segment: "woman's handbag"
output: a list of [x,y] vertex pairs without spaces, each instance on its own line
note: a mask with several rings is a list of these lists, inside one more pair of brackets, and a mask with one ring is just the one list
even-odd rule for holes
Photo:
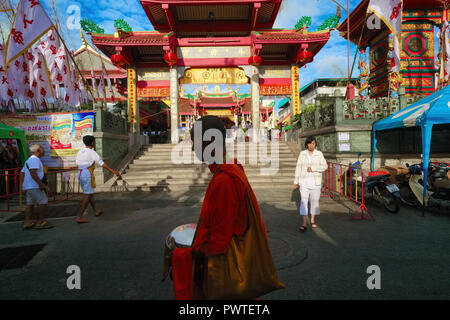
[[291,202],[295,202],[297,205],[297,207],[299,207],[301,200],[300,187],[297,188],[292,190],[291,197]]
[[212,300],[229,299],[253,299],[264,295],[275,290],[284,288],[286,286],[279,280],[273,260],[265,231],[259,220],[260,218],[257,209],[254,204],[250,190],[247,185],[246,190],[245,203],[247,211],[248,221],[248,229],[240,236],[233,236],[228,250],[226,254],[209,256],[207,259],[207,297]]

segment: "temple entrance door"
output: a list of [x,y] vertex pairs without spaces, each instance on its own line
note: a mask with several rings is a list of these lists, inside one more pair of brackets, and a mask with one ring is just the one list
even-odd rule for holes
[[251,118],[252,106],[250,81],[245,72],[240,68],[193,68],[185,71],[184,75],[180,80],[180,127],[184,129],[186,125],[193,125],[192,121],[186,120],[191,116],[196,119],[208,115],[213,115],[219,117],[224,120],[227,128],[231,128],[234,124],[239,125],[238,120],[243,118],[247,119]]

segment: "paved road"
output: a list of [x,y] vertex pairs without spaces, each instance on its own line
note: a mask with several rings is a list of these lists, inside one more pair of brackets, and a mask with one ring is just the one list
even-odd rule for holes
[[[318,220],[319,228],[301,233],[297,231],[300,219],[293,204],[286,201],[289,197],[277,190],[257,193],[280,278],[286,285],[286,289],[267,294],[264,299],[450,299],[450,214],[428,214],[423,218],[420,211],[403,208],[399,214],[393,215],[376,208],[370,208],[377,220],[371,221],[349,218],[349,210],[353,205],[339,203],[329,199],[321,199],[322,214]],[[173,299],[171,281],[161,282],[163,240],[173,227],[186,223],[195,223],[200,212],[202,196],[195,192],[172,194],[134,192],[134,193],[97,194],[98,205],[105,209],[105,214],[98,218],[91,217],[92,223],[77,226],[73,217],[55,219],[56,228],[49,230],[34,230],[22,231],[18,222],[0,222],[0,248],[42,243],[48,243],[24,268],[0,271],[0,299]],[[68,265],[78,265],[81,269],[81,290],[68,290],[66,284]],[[381,290],[367,290],[366,282],[369,275],[365,271],[369,265],[378,265],[381,270]]]

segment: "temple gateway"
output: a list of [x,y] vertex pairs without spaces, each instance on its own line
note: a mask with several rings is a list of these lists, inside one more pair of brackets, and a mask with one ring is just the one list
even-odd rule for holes
[[[162,106],[160,113],[166,113],[172,143],[179,143],[179,127],[189,127],[195,119],[210,114],[239,123],[248,121],[256,129],[270,126],[273,121],[274,105],[263,104],[263,96],[289,98],[291,116],[300,112],[298,77],[298,69],[313,61],[313,58],[330,39],[330,30],[308,32],[306,27],[295,30],[280,30],[272,28],[283,0],[196,0],[140,0],[141,4],[155,30],[151,31],[126,31],[119,29],[113,34],[90,33],[92,42],[117,65],[127,70],[129,115],[135,132],[139,133],[140,111],[141,105],[156,102]],[[219,85],[228,87],[225,91],[217,89]]]

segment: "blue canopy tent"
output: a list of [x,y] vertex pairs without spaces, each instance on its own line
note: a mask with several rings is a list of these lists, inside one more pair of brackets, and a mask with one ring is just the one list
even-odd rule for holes
[[375,155],[377,140],[376,135],[376,131],[398,128],[413,127],[421,127],[422,141],[423,167],[424,179],[424,190],[423,195],[425,199],[427,191],[426,185],[428,175],[431,138],[433,125],[446,124],[450,124],[450,85],[441,90],[399,111],[392,115],[373,124],[372,164],[372,172],[374,169]]

